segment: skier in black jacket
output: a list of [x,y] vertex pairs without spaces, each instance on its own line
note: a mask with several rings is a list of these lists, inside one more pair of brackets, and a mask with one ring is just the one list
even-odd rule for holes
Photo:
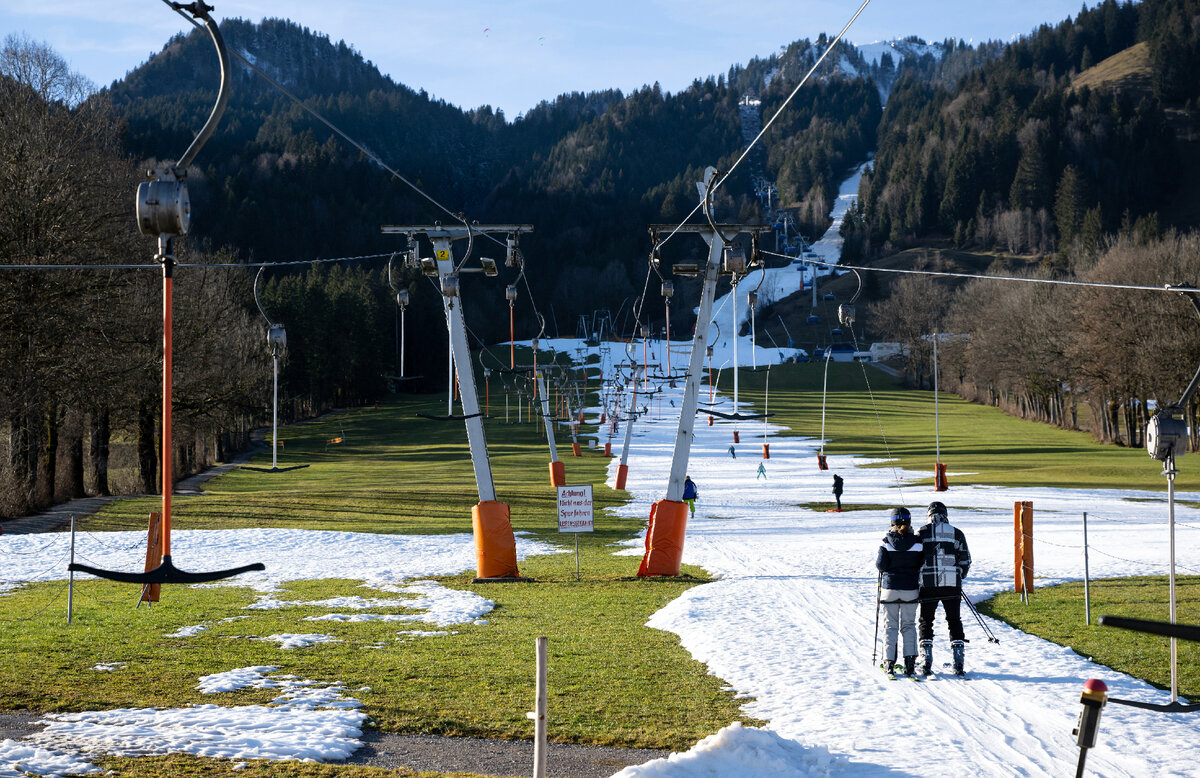
[[920,577],[920,613],[919,628],[923,676],[932,674],[933,622],[939,602],[943,607],[950,634],[954,674],[963,675],[965,671],[965,637],[960,614],[962,582],[970,568],[971,558],[964,533],[949,523],[946,506],[936,500],[930,504],[927,510],[928,523],[919,530],[924,556]]
[[896,668],[898,632],[903,641],[904,674],[914,676],[917,653],[916,617],[919,593],[919,573],[923,559],[922,544],[918,536],[912,532],[910,512],[902,507],[891,510],[891,529],[884,538],[877,553],[876,566],[881,573],[880,598],[885,614],[885,661],[881,669],[893,676]]

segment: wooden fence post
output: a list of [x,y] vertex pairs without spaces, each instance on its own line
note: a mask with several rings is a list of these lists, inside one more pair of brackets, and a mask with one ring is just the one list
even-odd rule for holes
[[535,638],[537,672],[535,710],[526,714],[528,718],[534,720],[535,726],[533,778],[545,778],[547,763],[547,736],[546,723],[547,701],[547,638],[543,636]]
[[1034,586],[1033,523],[1032,501],[1014,502],[1014,590],[1022,596],[1022,600],[1027,603]]

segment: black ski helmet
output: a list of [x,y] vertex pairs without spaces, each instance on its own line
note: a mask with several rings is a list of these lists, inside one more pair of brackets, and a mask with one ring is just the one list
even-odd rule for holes
[[948,513],[946,506],[940,501],[934,501],[929,504],[927,511],[927,517],[930,519],[937,517],[944,519],[947,517]]
[[904,507],[893,508],[890,512],[890,522],[892,526],[911,525],[911,519],[910,512]]

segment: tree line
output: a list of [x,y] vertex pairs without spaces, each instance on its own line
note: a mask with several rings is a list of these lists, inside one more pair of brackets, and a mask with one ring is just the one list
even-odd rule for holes
[[[876,326],[905,345],[907,378],[915,385],[932,386],[934,339],[937,343],[939,388],[1022,417],[1070,429],[1088,429],[1098,442],[1143,446],[1146,423],[1155,408],[1177,402],[1200,363],[1200,317],[1184,293],[1042,284],[1000,279],[952,282],[927,276],[904,276],[890,285],[890,294],[869,309]],[[1200,235],[1169,232],[1161,236],[1127,229],[1108,237],[1095,259],[1077,262],[1073,281],[1155,287],[1188,284],[1200,276]],[[988,273],[1003,277],[1049,279],[1048,269],[1034,265],[1022,269],[997,263]],[[1200,398],[1193,397],[1185,410],[1193,449],[1199,445]],[[933,251],[918,265],[930,270],[944,269]]]

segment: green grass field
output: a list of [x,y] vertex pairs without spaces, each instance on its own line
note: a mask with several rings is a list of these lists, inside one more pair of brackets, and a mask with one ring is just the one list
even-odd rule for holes
[[[321,629],[343,640],[308,651],[288,651],[231,636],[313,631],[302,619],[312,608],[245,612],[254,595],[246,589],[166,587],[161,605],[134,610],[132,586],[89,580],[76,585],[74,624],[63,620],[65,582],[31,585],[0,598],[0,615],[7,627],[0,636],[0,708],[39,711],[266,702],[271,692],[246,690],[213,698],[194,690],[199,675],[249,665],[276,664],[301,677],[371,689],[355,695],[378,727],[384,731],[515,738],[532,736],[525,714],[533,700],[534,636],[550,637],[552,738],[558,741],[683,749],[734,720],[757,723],[742,716],[731,692],[679,646],[676,636],[644,627],[649,615],[705,578],[705,571],[688,567],[678,580],[636,580],[637,557],[613,556],[611,543],[634,536],[643,519],[600,518],[602,509],[624,499],[602,484],[608,459],[593,450],[576,459],[560,439],[570,482],[594,484],[598,530],[580,542],[581,580],[576,581],[573,553],[536,557],[520,563],[531,584],[472,586],[470,573],[437,579],[449,587],[475,590],[497,603],[486,625],[457,625],[447,637],[404,642],[402,650],[363,650],[389,640],[396,625],[323,623]],[[305,469],[275,475],[242,468],[207,484],[203,496],[176,498],[174,524],[178,528],[284,527],[412,534],[468,533],[476,493],[462,424],[417,419],[416,412],[445,413],[444,397],[400,396],[380,407],[354,409],[282,430],[280,465],[309,464]],[[1160,466],[1141,451],[1098,446],[1086,436],[1013,419],[1000,412],[941,395],[941,458],[973,484],[1166,489]],[[899,389],[884,373],[857,365],[832,364],[825,416],[829,452],[898,457],[904,467],[933,471],[933,395]],[[558,535],[541,424],[503,424],[501,413],[486,424],[498,497],[511,505],[514,528],[565,548],[571,540]],[[1031,631],[1073,646],[1111,667],[1161,682],[1149,667],[1166,667],[1158,655],[1124,651],[1126,636],[1115,630],[1075,629],[1078,594],[1069,587],[1040,591],[1032,608],[1012,608],[1004,597],[980,607]],[[823,363],[773,367],[769,410],[796,435],[820,435]],[[225,762],[173,757],[141,760],[107,759],[101,764],[123,775],[207,775],[222,772]],[[157,499],[119,500],[82,524],[88,530],[143,529]],[[292,583],[280,597],[311,600],[362,592],[350,569],[344,579]],[[762,403],[766,370],[742,372],[741,397]],[[1143,613],[1135,590],[1112,585],[1112,603]],[[374,775],[363,768],[312,766],[295,775]],[[188,639],[163,636],[203,620],[214,628]],[[1184,460],[1177,487],[1194,490],[1200,482]],[[94,672],[98,662],[123,662],[137,674]],[[492,387],[493,416],[503,405],[502,393]],[[1193,580],[1181,594],[1181,603],[1200,586]],[[227,625],[219,619],[250,615]],[[1192,675],[1187,688],[1200,692]]]
[[[1090,585],[1092,624],[1088,626],[1085,616],[1083,582],[1036,589],[1026,605],[1015,592],[1007,592],[979,605],[980,612],[1003,620],[1022,630],[1066,646],[1102,665],[1142,678],[1163,689],[1170,689],[1169,641],[1165,638],[1097,625],[1097,617],[1107,615],[1163,621],[1169,618],[1168,587],[1161,577],[1131,577],[1094,581]],[[1178,640],[1178,685],[1181,696],[1200,701],[1200,644]],[[1177,577],[1177,618],[1180,623],[1200,624],[1200,576]]]
[[[769,398],[764,399],[767,371],[743,371],[739,379],[740,400],[751,400],[760,406],[768,399],[773,421],[790,427],[789,435],[820,438],[823,402],[827,453],[895,458],[902,467],[927,472],[932,483],[936,446],[933,392],[901,389],[890,376],[869,366],[852,363],[830,363],[828,373],[828,392],[823,392],[825,363],[811,363],[772,367]],[[941,458],[952,473],[966,473],[959,482],[1016,487],[1020,486],[1167,490],[1161,464],[1151,459],[1144,450],[1099,445],[1086,433],[1061,430],[1047,425],[1023,421],[993,408],[970,403],[945,392],[938,394],[938,424]],[[1182,459],[1175,487],[1180,490],[1200,490],[1200,464],[1189,468],[1190,459]],[[721,375],[719,389],[731,393],[733,377],[727,372]]]

